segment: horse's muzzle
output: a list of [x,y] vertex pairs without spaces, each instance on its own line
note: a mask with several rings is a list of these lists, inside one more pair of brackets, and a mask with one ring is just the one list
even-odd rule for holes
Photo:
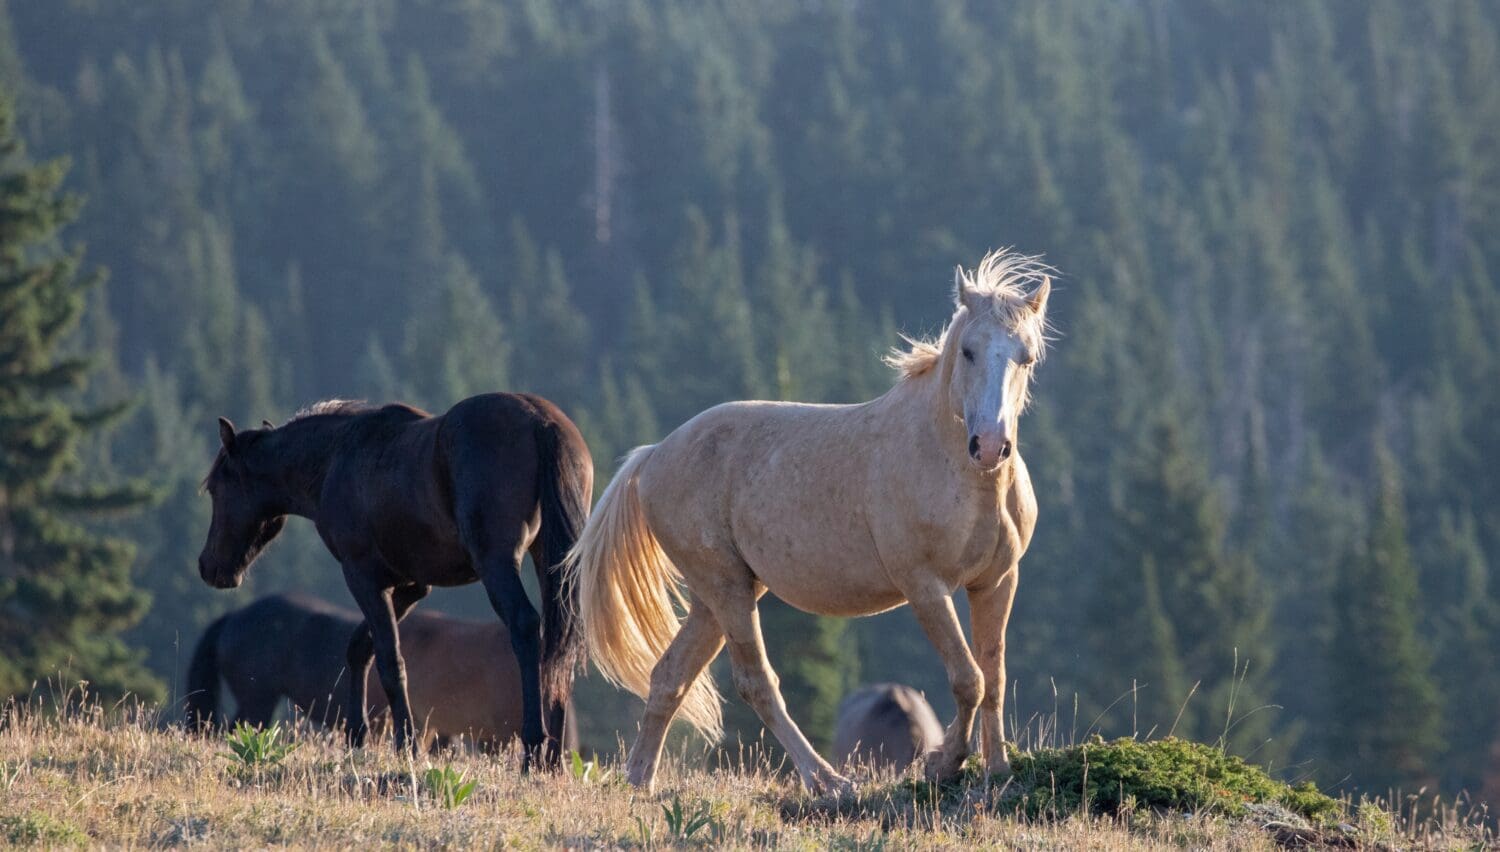
[[999,431],[972,434],[968,444],[969,457],[982,469],[988,471],[998,468],[1001,463],[1013,454],[1014,442]]
[[216,589],[229,589],[236,588],[241,585],[243,577],[242,573],[234,571],[222,572],[211,569],[206,561],[200,556],[199,563],[200,576],[204,582]]

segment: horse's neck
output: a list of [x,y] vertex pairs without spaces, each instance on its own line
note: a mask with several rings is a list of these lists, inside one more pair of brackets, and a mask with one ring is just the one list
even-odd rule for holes
[[929,372],[901,381],[879,401],[891,411],[886,416],[898,416],[911,426],[907,440],[916,440],[916,450],[924,454],[954,456],[955,464],[966,461],[953,453],[965,451],[967,438],[960,413],[953,411],[947,385],[953,373],[951,354],[945,350]]
[[289,423],[274,432],[271,444],[266,447],[264,466],[265,473],[279,488],[287,512],[314,520],[324,480],[334,451],[349,419],[348,415],[317,415]]

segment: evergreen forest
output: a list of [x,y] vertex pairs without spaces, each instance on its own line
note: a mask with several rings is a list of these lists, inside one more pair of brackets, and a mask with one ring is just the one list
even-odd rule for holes
[[[1009,632],[1011,737],[1067,743],[1091,734],[1192,737],[1269,765],[1283,777],[1361,793],[1500,790],[1500,2],[1492,0],[1003,0],[214,0],[0,0],[0,692],[27,696],[50,679],[175,701],[197,635],[217,615],[272,590],[306,589],[351,607],[339,570],[308,523],[294,520],[236,593],[210,590],[195,568],[211,509],[199,487],[218,446],[217,415],[249,427],[326,398],[402,400],[436,412],[479,391],[524,389],[558,401],[590,441],[601,490],[619,457],[721,400],[757,398],[849,403],[879,396],[896,379],[880,358],[902,337],[936,335],[951,312],[953,269],[1003,245],[1042,255],[1058,270],[1049,310],[1055,337],[1020,435],[1041,508]],[[762,618],[791,711],[817,746],[828,746],[839,697],[861,683],[891,680],[922,688],[943,717],[953,708],[942,665],[908,611],[849,621],[811,617],[767,599]],[[639,704],[591,679],[579,695],[584,740],[605,751],[632,735]],[[477,586],[438,593],[425,606],[492,618]],[[731,740],[760,741],[753,713],[730,707]]]

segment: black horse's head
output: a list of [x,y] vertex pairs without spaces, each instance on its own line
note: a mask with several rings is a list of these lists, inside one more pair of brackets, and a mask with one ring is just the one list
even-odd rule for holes
[[212,519],[207,539],[199,559],[200,576],[209,585],[220,589],[238,587],[253,562],[284,526],[285,515],[272,483],[253,469],[254,444],[264,435],[258,431],[236,432],[232,423],[221,416],[218,422],[222,446],[204,483],[213,503]]

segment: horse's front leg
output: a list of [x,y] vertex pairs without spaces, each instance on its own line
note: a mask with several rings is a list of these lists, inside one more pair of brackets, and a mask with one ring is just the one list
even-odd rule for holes
[[350,639],[346,653],[346,663],[350,680],[348,701],[345,711],[346,740],[351,748],[362,748],[368,735],[368,696],[367,692],[368,672],[373,659],[374,647],[367,622],[362,620],[356,627]]
[[988,773],[1007,773],[1010,769],[1004,736],[1003,716],[1006,684],[1005,635],[1017,586],[1018,566],[1013,566],[993,585],[969,590],[969,596],[974,647],[984,679],[984,689],[979,712],[981,724],[981,748]]
[[977,707],[985,695],[984,677],[966,642],[950,594],[935,580],[929,587],[908,595],[909,602],[925,633],[937,650],[945,666],[957,707],[957,714],[947,730],[941,751],[928,757],[926,771],[929,776],[938,779],[945,779],[958,774],[968,753]]
[[[401,654],[398,626],[400,621],[431,588],[424,586],[404,585],[396,588],[382,587],[365,572],[345,566],[346,581],[364,615],[369,639],[373,647],[376,667],[390,707],[397,751],[415,749],[415,730],[407,692],[407,683],[404,661]],[[361,687],[355,694],[360,698],[359,706],[350,708],[351,718],[358,717],[358,723],[350,726],[352,742],[356,728],[367,732],[367,712],[364,691]],[[362,687],[369,662],[365,662],[360,672],[350,673]],[[351,657],[360,638],[357,630],[351,645]]]

